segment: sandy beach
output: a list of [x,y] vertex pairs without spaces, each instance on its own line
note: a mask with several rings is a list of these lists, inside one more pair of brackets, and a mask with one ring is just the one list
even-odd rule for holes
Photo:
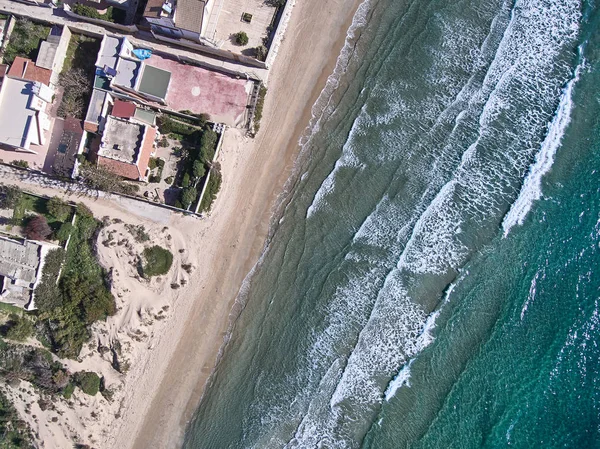
[[[268,82],[268,92],[260,131],[255,139],[247,138],[241,130],[227,129],[220,157],[224,181],[212,213],[204,219],[185,217],[156,207],[152,213],[130,201],[117,198],[84,199],[96,216],[111,219],[110,224],[101,233],[99,241],[128,239],[128,247],[98,243],[99,258],[104,267],[113,271],[113,292],[117,298],[118,314],[94,327],[94,336],[77,361],[68,363],[70,371],[93,370],[104,375],[107,386],[116,390],[111,402],[99,397],[89,398],[77,390],[70,404],[56,403],[57,412],[40,410],[34,399],[31,406],[37,418],[25,417],[25,401],[19,402],[17,387],[6,392],[17,402],[17,407],[37,433],[45,448],[62,447],[72,438],[100,448],[172,448],[180,445],[186,425],[192,416],[215,364],[230,322],[230,313],[243,280],[258,260],[263,249],[276,200],[290,174],[299,149],[298,141],[311,119],[311,108],[333,70],[358,2],[307,0],[296,4]],[[124,224],[144,225],[153,243],[169,247],[175,256],[173,267],[166,279],[143,281],[136,276],[133,261],[144,245],[135,243]],[[16,184],[36,193],[62,196],[77,201],[82,200],[50,185],[43,186],[8,172],[2,175],[4,182]],[[108,347],[118,340],[130,368],[121,375],[112,369],[109,355],[99,352],[98,347]],[[22,382],[19,388],[29,391],[31,387]]]

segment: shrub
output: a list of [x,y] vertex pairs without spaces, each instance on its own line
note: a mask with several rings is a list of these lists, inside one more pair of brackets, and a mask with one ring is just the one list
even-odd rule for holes
[[96,373],[92,372],[79,372],[75,374],[75,378],[77,385],[81,388],[83,392],[91,396],[95,395],[99,392],[100,386],[100,377]]
[[157,159],[155,158],[151,158],[149,159],[148,168],[151,170],[155,169],[157,166]]
[[73,230],[73,226],[69,223],[67,222],[68,223],[63,223],[55,235],[56,239],[60,241],[61,242],[63,242],[67,241]]
[[167,274],[172,264],[173,258],[172,253],[168,250],[157,245],[144,249],[143,256],[145,262],[142,267],[142,269],[144,276],[149,277]]
[[5,326],[5,337],[11,340],[21,341],[25,340],[32,335],[33,331],[33,322],[26,317],[22,317],[15,314],[11,314],[8,321]]
[[259,90],[259,94],[254,113],[254,119],[253,117],[254,125],[254,133],[258,132],[260,126],[266,93],[267,93],[267,89],[262,83]]
[[48,211],[56,220],[65,222],[71,216],[72,210],[70,205],[64,201],[57,197],[52,197],[47,203],[47,207]]
[[182,182],[182,187],[186,188],[190,186],[190,175],[186,172],[183,177]]
[[143,225],[137,225],[125,224],[125,227],[130,233],[134,238],[136,242],[141,243],[145,242],[150,240],[150,237]]
[[52,232],[52,230],[48,224],[46,218],[40,215],[37,215],[31,218],[27,224],[25,231],[27,238],[33,240],[43,240],[47,238]]
[[17,161],[13,161],[12,164],[13,165],[17,167],[23,168],[27,168],[29,167],[29,163],[27,161],[23,160],[15,160]]
[[217,133],[210,129],[205,129],[201,137],[200,142],[200,157],[203,162],[207,164],[212,163],[216,150],[217,141],[218,137]]
[[172,176],[168,176],[170,177],[165,178],[165,182],[170,185],[172,185],[174,180],[174,177]]
[[243,46],[248,44],[248,37],[246,33],[242,31],[241,31],[235,34],[235,41],[237,45]]
[[76,213],[81,217],[93,217],[93,214],[90,208],[83,203],[79,202],[76,207]]
[[169,143],[166,137],[167,136],[163,136],[160,141],[159,141],[157,145],[159,148],[163,148],[168,147]]
[[75,388],[75,384],[71,382],[69,382],[64,388],[62,393],[66,400],[70,399],[73,393]]
[[222,176],[220,170],[220,166],[217,162],[211,171],[210,176],[206,190],[201,202],[200,206],[199,211],[210,211],[213,202],[216,198],[217,194],[220,189],[221,184],[222,180]]
[[263,45],[259,45],[261,46],[256,47],[255,52],[256,59],[264,62],[266,59],[268,51],[266,47]]

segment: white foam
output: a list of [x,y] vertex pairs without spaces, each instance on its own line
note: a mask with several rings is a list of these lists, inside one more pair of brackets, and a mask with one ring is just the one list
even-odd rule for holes
[[573,107],[572,95],[574,87],[586,62],[582,62],[575,71],[574,77],[567,83],[560,100],[557,112],[552,121],[547,135],[524,182],[517,200],[513,203],[502,224],[505,238],[513,226],[522,225],[534,202],[540,199],[542,195],[542,179],[550,170],[554,162],[555,154],[561,145],[564,134],[571,120],[571,114]]
[[405,364],[400,371],[388,386],[385,392],[385,400],[388,402],[396,393],[401,387],[405,386],[410,387],[410,374],[411,376],[410,368],[413,362],[412,359],[409,363]]

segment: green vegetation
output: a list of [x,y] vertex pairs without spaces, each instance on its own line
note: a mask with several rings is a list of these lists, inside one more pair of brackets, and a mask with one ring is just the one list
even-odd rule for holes
[[13,209],[19,204],[21,200],[23,195],[21,191],[17,188],[12,186],[6,186],[0,183],[0,209]]
[[50,31],[50,27],[40,24],[34,23],[26,19],[18,18],[16,22],[15,26],[10,37],[9,43],[5,50],[3,57],[6,64],[10,64],[14,61],[15,57],[20,56],[34,60],[36,59],[41,41],[47,38]]
[[4,336],[8,339],[18,341],[24,341],[32,335],[34,330],[32,321],[27,317],[13,313],[9,315],[9,319],[1,329]]
[[81,388],[83,392],[91,396],[93,396],[97,394],[100,388],[100,384],[101,380],[97,374],[93,372],[77,372],[74,377],[76,384]]
[[254,127],[254,133],[258,132],[260,127],[260,123],[262,116],[265,98],[267,92],[267,88],[261,84],[257,101],[254,113],[254,119],[253,117]]
[[48,201],[46,206],[48,211],[57,221],[66,222],[72,215],[72,207],[67,203],[58,197],[54,197],[49,200]]
[[[202,128],[175,120],[166,115],[162,115],[157,122],[161,132],[179,140],[182,144],[183,162],[180,166],[177,178],[182,189],[179,197],[175,203],[176,207],[188,209],[196,200],[203,186],[202,180],[206,178],[206,174],[213,163],[219,135],[206,124]],[[187,115],[190,111],[181,111]]]
[[55,234],[55,238],[61,242],[66,242],[71,234],[74,228],[72,224],[67,222],[68,223],[63,223]]
[[241,31],[234,35],[235,41],[236,44],[242,46],[247,45],[249,40],[247,35],[245,32]]
[[105,13],[101,14],[95,8],[79,3],[75,3],[77,4],[72,5],[72,11],[78,15],[95,19],[104,20],[109,22],[118,23],[124,23],[125,19],[125,13],[120,9],[109,6]]
[[73,393],[75,388],[75,384],[73,382],[69,382],[64,388],[62,393],[66,400],[70,399]]
[[[87,215],[85,206],[77,207],[83,214],[77,216],[70,243],[66,254],[61,250],[55,250],[48,254],[41,281],[35,291],[36,306],[39,310],[36,329],[40,340],[47,343],[51,350],[60,356],[73,358],[78,355],[83,345],[89,338],[89,326],[97,320],[102,320],[116,312],[116,304],[107,284],[107,275],[96,259],[94,252],[94,241],[101,224],[91,214]],[[63,258],[64,264],[58,284],[56,282]]]
[[121,177],[101,166],[97,166],[88,162],[84,162],[79,167],[80,176],[86,186],[91,189],[96,190],[133,195],[139,190],[139,186],[124,181]]
[[152,170],[157,169],[156,173],[149,177],[149,183],[159,183],[162,178],[162,173],[165,165],[165,161],[160,158],[150,158],[149,163],[149,169]]
[[142,272],[145,277],[149,277],[166,274],[172,265],[173,257],[172,253],[168,250],[156,245],[144,249],[143,256],[144,261],[142,265]]
[[136,242],[141,243],[145,242],[150,240],[150,237],[143,225],[137,225],[125,224],[125,227],[130,233],[134,238]]
[[30,346],[19,344],[15,344],[8,341],[1,340],[0,353],[0,375],[5,381],[9,382],[17,380],[22,380],[30,382],[44,393],[53,394],[60,393],[69,381],[69,375],[60,363],[54,362],[51,355],[47,350]]
[[210,177],[208,183],[205,193],[201,201],[199,211],[202,212],[206,212],[210,211],[213,202],[216,198],[222,182],[222,176],[220,170],[220,164],[215,163],[210,173]]
[[12,162],[12,165],[17,167],[24,168],[29,168],[29,164],[28,161],[22,160],[17,160]]
[[26,423],[20,419],[19,415],[15,408],[4,394],[0,393],[0,448],[5,449],[14,449],[33,448],[31,433]]
[[265,62],[268,52],[268,48],[264,45],[260,45],[255,48],[255,56],[257,60]]
[[58,115],[65,117],[71,116],[79,119],[83,119],[92,93],[95,73],[95,65],[96,57],[100,48],[100,40],[73,33],[69,42],[63,67],[60,77],[59,84],[64,90],[64,92],[61,103],[58,109]]

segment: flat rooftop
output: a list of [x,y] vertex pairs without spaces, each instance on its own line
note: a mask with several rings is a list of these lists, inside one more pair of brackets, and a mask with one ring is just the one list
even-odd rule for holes
[[108,115],[105,125],[98,155],[112,159],[118,160],[129,163],[135,163],[137,158],[137,154],[142,142],[144,130],[144,126],[140,124],[119,119]]
[[96,66],[101,68],[105,66],[105,65],[111,68],[116,68],[117,61],[119,56],[120,40],[114,36],[105,35],[102,41],[101,47],[96,61]]
[[143,70],[141,79],[137,91],[162,99],[166,99],[171,79],[171,74],[168,70],[145,64]]
[[0,275],[8,277],[15,280],[20,280],[30,284],[35,282],[36,278],[37,269],[40,262],[40,245],[30,241],[19,241],[0,236]]
[[2,80],[2,95],[0,98],[0,142],[13,146],[20,147],[26,147],[29,136],[32,144],[39,144],[37,120],[36,115],[36,111],[30,107],[33,95],[32,90],[33,83],[29,81],[18,80],[6,77]]

